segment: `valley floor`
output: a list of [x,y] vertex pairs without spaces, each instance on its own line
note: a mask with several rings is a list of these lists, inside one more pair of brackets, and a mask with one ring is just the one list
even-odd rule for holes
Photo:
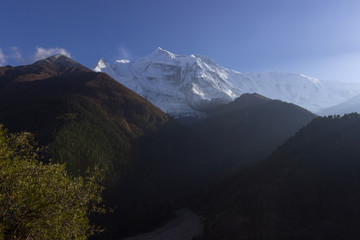
[[202,233],[203,227],[200,217],[187,209],[182,209],[176,212],[177,217],[174,219],[168,222],[163,226],[153,231],[148,233],[126,238],[120,240],[190,240],[194,237],[198,236]]

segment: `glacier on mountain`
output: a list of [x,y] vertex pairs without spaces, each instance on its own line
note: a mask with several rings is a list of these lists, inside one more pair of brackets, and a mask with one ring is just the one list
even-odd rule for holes
[[225,68],[220,66],[208,57],[199,55],[176,55],[168,51],[158,48],[149,55],[138,59],[133,62],[124,59],[118,60],[111,64],[104,59],[100,59],[94,68],[94,71],[106,73],[124,85],[150,101],[161,109],[174,117],[201,116],[207,108],[217,104],[230,102],[244,93],[257,93],[272,99],[276,99],[296,104],[315,113],[321,110],[345,101],[354,96],[360,92],[360,84],[350,83],[321,81],[317,79],[300,74],[276,72],[254,73],[243,73]]

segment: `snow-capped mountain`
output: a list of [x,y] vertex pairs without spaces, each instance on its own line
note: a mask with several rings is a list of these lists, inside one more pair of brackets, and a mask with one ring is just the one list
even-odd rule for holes
[[296,104],[314,112],[340,103],[360,93],[360,84],[348,84],[322,81],[300,74],[275,72],[257,73],[242,73],[222,67],[206,56],[196,55],[185,56],[181,55],[176,55],[168,51],[158,48],[149,55],[138,59],[134,63],[127,60],[118,60],[111,64],[104,59],[100,59],[94,68],[95,71],[106,73],[140,95],[144,97],[164,111],[175,117],[197,115],[201,115],[201,111],[214,104],[230,102],[244,93],[257,93],[272,99],[277,99]]

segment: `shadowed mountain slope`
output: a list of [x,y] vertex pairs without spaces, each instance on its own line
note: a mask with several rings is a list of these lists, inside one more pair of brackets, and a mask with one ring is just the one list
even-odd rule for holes
[[104,216],[96,217],[95,221],[106,225],[108,231],[99,239],[124,236],[151,229],[171,217],[174,209],[184,206],[189,196],[209,183],[210,179],[215,178],[218,167],[213,167],[219,157],[210,145],[205,143],[192,132],[179,125],[159,109],[146,100],[114,80],[106,74],[93,72],[65,56],[53,56],[30,65],[15,67],[0,67],[0,121],[11,131],[29,131],[35,134],[36,139],[43,145],[48,147],[49,157],[58,162],[65,162],[69,171],[73,174],[84,174],[87,169],[97,166],[105,170],[106,180],[105,203],[115,211]]
[[360,196],[360,152],[359,148],[360,140],[360,114],[349,114],[341,118],[327,117],[314,119],[311,123],[300,131],[272,154],[267,159],[256,166],[231,177],[215,188],[207,196],[207,205],[202,209],[206,217],[206,228],[203,239],[255,239],[259,240],[268,239],[290,240],[305,239],[358,239],[360,235]]
[[[29,131],[35,134],[36,139],[43,145],[48,146],[49,155],[54,161],[65,162],[69,171],[74,174],[84,174],[87,168],[91,168],[96,165],[105,170],[106,178],[106,185],[105,200],[110,208],[130,201],[126,211],[118,214],[133,218],[125,219],[134,231],[155,225],[171,216],[172,209],[166,207],[169,197],[159,190],[159,186],[151,182],[146,171],[137,173],[141,176],[135,181],[128,183],[129,173],[133,167],[142,161],[137,155],[138,150],[137,140],[143,136],[157,130],[162,126],[175,123],[168,123],[168,116],[149,102],[103,73],[95,73],[66,57],[62,56],[54,56],[27,66],[0,68],[0,121],[11,131]],[[148,221],[136,226],[133,221],[140,221],[145,218],[151,218],[152,222]],[[120,221],[117,217],[106,215],[112,222]],[[147,189],[143,183],[147,182],[154,185],[152,189]],[[127,191],[133,185],[139,187],[134,191]],[[126,195],[127,199],[119,199],[117,195]],[[132,202],[128,199],[141,199],[137,202]],[[120,229],[126,229],[125,225]],[[122,183],[127,181],[128,185]],[[143,206],[140,211],[139,206]]]
[[200,136],[205,140],[212,143],[218,150],[228,154],[229,158],[223,161],[230,163],[230,168],[251,164],[263,159],[290,137],[294,135],[299,129],[309,123],[315,116],[310,112],[293,104],[283,102],[269,99],[258,94],[244,94],[229,104],[216,107],[208,112],[209,118],[199,123],[195,124],[190,127]]
[[[57,55],[27,66],[1,68],[0,109],[0,119],[11,131],[29,131],[34,133],[40,143],[45,144],[51,143],[50,150],[54,150],[52,157],[58,161],[67,161],[70,169],[76,173],[92,165],[88,162],[98,163],[96,158],[106,159],[113,158],[123,158],[130,149],[130,141],[148,132],[156,129],[168,121],[168,116],[147,101],[111,78],[105,74],[93,72],[65,56]],[[83,154],[87,155],[88,163],[76,165],[78,160],[86,158]],[[86,146],[88,153],[80,151]],[[103,154],[110,155],[106,156],[100,156]]]

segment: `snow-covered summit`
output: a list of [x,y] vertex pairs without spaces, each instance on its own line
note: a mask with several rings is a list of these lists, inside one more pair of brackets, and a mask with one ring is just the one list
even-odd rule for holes
[[159,46],[156,50],[151,53],[148,57],[151,58],[159,59],[162,58],[168,59],[169,58],[176,58],[176,55],[168,51],[163,49],[160,47]]
[[200,55],[193,55],[187,56],[174,54],[166,50],[158,48],[149,55],[138,59],[134,63],[127,60],[118,60],[111,64],[101,58],[93,70],[107,73],[118,81],[147,99],[164,111],[176,117],[194,115],[201,115],[201,111],[212,105],[222,102],[230,102],[244,93],[257,93],[273,99],[277,99],[296,104],[314,112],[343,102],[360,92],[360,84],[348,86],[343,84],[323,81],[300,74],[276,72],[256,73],[242,73],[222,67],[208,57]]
[[111,65],[103,58],[101,58],[98,62],[94,68],[94,71],[98,72],[102,72],[102,70],[107,68],[110,69],[111,67]]

